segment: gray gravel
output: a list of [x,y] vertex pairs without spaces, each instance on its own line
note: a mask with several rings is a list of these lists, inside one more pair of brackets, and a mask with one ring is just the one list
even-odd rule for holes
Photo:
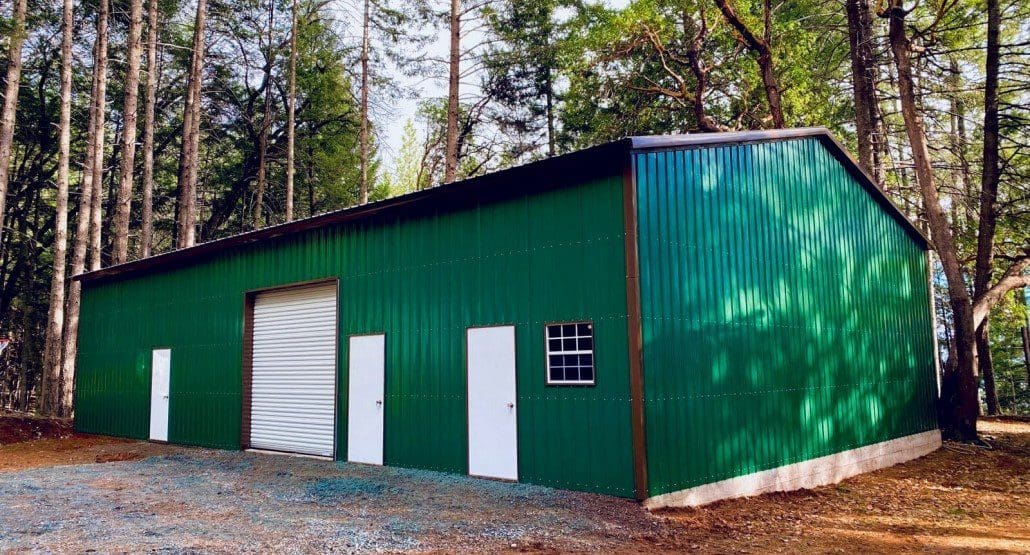
[[43,468],[0,474],[0,552],[11,550],[80,552],[85,551],[274,551],[278,552],[489,551],[501,549],[620,550],[641,548],[636,542],[657,531],[660,521],[631,501],[522,484],[503,483],[433,472],[369,466],[261,454],[170,448],[170,454],[136,461]]

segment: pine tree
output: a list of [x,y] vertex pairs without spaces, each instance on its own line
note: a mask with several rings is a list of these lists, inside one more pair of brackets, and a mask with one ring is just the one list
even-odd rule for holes
[[298,17],[298,0],[291,0],[291,16],[290,39],[289,76],[287,106],[287,145],[286,182],[285,192],[286,198],[285,219],[288,223],[294,219],[294,194],[296,125],[295,118],[297,89],[296,85],[298,52],[297,47]]
[[183,112],[183,125],[182,142],[179,159],[177,237],[176,244],[178,248],[192,247],[196,240],[197,200],[197,181],[199,158],[201,99],[201,91],[204,62],[205,40],[205,24],[207,12],[207,0],[197,0],[192,46],[190,68],[187,80],[187,89]]
[[138,95],[140,72],[140,59],[142,24],[142,0],[130,0],[129,25],[127,35],[125,86],[124,99],[121,154],[121,166],[114,218],[114,230],[112,263],[117,264],[126,262],[128,257],[128,243],[136,147]]
[[158,0],[147,0],[148,11],[147,38],[147,70],[145,88],[144,126],[142,145],[144,155],[141,204],[140,258],[150,257],[153,242],[153,208],[155,109],[158,78],[160,74],[157,55],[159,30],[158,13]]
[[63,0],[61,34],[60,112],[58,131],[58,167],[53,246],[53,270],[51,280],[50,298],[43,360],[44,372],[42,403],[41,409],[44,414],[55,416],[61,414],[61,403],[64,397],[61,391],[63,384],[61,376],[65,317],[65,283],[67,256],[68,205],[69,189],[72,88],[72,54],[74,25],[73,0]]
[[12,19],[13,25],[9,42],[5,92],[2,108],[0,112],[0,241],[3,235],[5,212],[15,124],[15,120],[21,83],[22,59],[22,48],[27,32],[25,24],[27,7],[26,0],[14,0]]
[[485,18],[495,41],[484,57],[486,71],[484,90],[494,105],[489,116],[513,145],[511,149],[516,160],[524,153],[534,153],[542,146],[547,156],[556,155],[556,98],[555,75],[558,63],[558,27],[554,14],[559,4],[554,0],[506,0],[492,5]]

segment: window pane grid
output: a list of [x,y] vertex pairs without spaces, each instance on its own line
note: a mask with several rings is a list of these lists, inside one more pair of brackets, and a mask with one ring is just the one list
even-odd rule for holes
[[547,380],[549,384],[590,385],[594,383],[593,338],[592,323],[587,322],[546,325],[548,375]]

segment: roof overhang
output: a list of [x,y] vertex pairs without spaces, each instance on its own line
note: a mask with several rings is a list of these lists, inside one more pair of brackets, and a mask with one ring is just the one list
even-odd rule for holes
[[530,192],[559,188],[567,184],[562,172],[575,171],[576,181],[618,174],[626,157],[632,152],[682,148],[715,146],[807,138],[817,138],[846,169],[922,248],[930,248],[930,241],[922,231],[910,221],[865,172],[847,150],[825,127],[753,131],[632,137],[472,178],[411,193],[388,199],[243,233],[74,276],[74,280],[89,283],[169,268],[215,256],[227,250],[324,227],[375,217],[437,212],[456,209],[490,198],[503,198]]

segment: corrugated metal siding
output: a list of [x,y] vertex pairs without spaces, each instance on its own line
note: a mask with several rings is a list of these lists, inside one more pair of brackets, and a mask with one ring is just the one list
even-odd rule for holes
[[[339,277],[340,303],[337,458],[346,458],[347,335],[386,333],[385,463],[391,465],[464,473],[467,468],[465,364],[465,331],[468,326],[516,325],[519,412],[520,476],[522,481],[627,496],[632,495],[621,175],[612,178],[476,206],[470,209],[402,219],[379,218],[287,237],[185,268],[85,288],[78,377],[77,428],[84,431],[145,438],[148,407],[150,348],[164,346],[173,348],[170,441],[237,449],[240,434],[243,291],[327,277]],[[584,319],[595,321],[597,380],[596,387],[545,387],[544,322]]]
[[654,495],[759,471],[934,428],[934,369],[924,253],[815,139],[636,154],[649,490]]

